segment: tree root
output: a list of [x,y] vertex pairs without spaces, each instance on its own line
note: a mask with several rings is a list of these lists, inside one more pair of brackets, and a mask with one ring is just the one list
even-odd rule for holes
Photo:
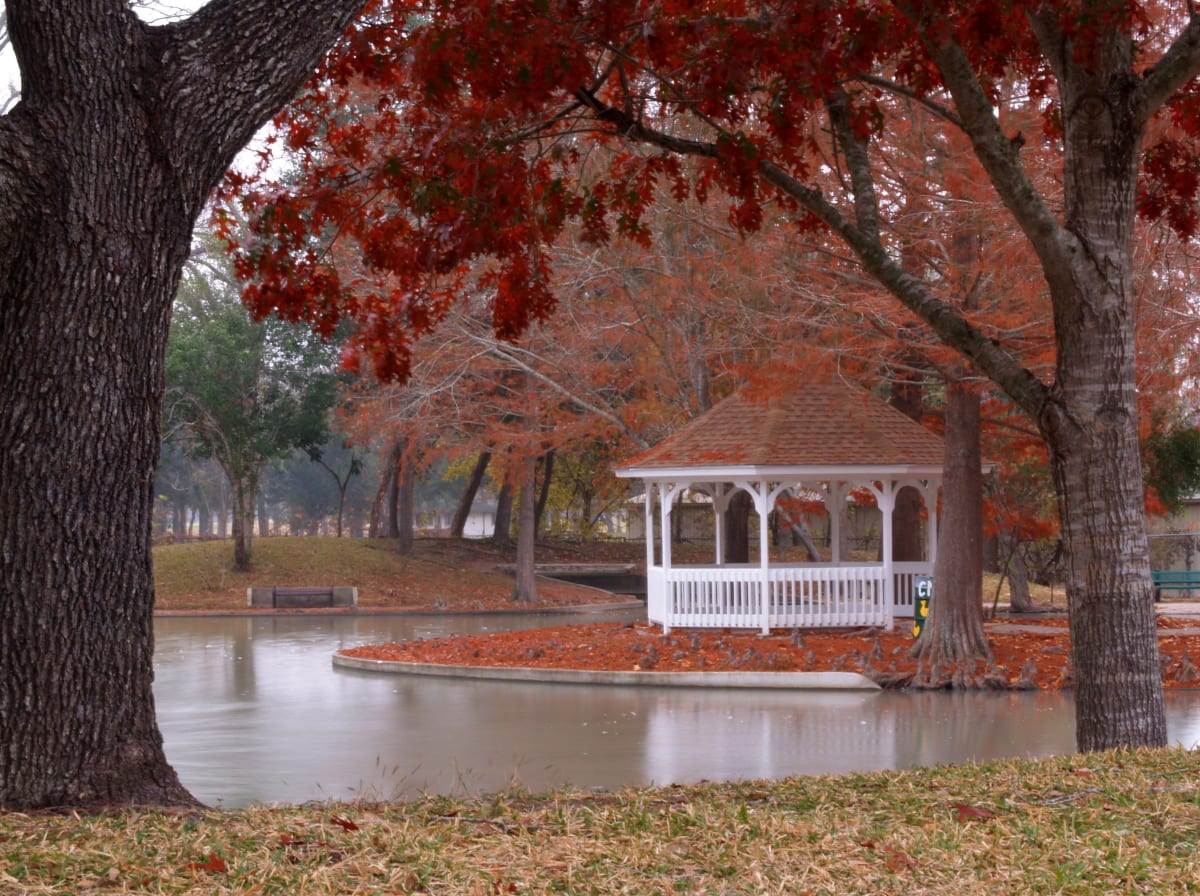
[[1012,690],[1014,686],[1002,672],[989,662],[972,659],[971,660],[934,662],[927,664],[921,660],[906,687],[922,690]]

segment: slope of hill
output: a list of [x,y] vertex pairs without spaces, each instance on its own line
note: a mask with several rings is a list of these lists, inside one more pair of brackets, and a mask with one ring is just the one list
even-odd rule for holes
[[[500,569],[513,563],[513,553],[495,549],[489,542],[418,538],[412,555],[397,554],[394,541],[379,539],[344,539],[313,537],[274,537],[254,541],[252,572],[233,572],[231,542],[214,541],[160,545],[154,549],[157,610],[225,611],[245,608],[248,587],[357,586],[360,606],[418,610],[469,611],[512,609],[513,580]],[[553,543],[538,546],[538,562],[588,562],[593,559],[638,561],[643,555],[642,545],[570,545]],[[588,588],[543,580],[539,585],[539,599],[532,608],[598,603],[614,600],[610,595]]]

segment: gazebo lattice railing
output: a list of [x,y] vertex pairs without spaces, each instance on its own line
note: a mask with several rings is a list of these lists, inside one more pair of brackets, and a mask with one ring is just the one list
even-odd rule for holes
[[[781,628],[871,626],[891,627],[896,616],[911,615],[916,576],[932,575],[936,524],[935,512],[930,512],[925,561],[894,562],[891,558],[891,512],[897,491],[908,484],[917,487],[926,498],[926,505],[936,507],[932,500],[937,481],[900,479],[862,484],[874,492],[883,515],[883,556],[880,562],[842,562],[839,549],[842,508],[850,485],[840,481],[826,484],[827,499],[835,499],[831,520],[833,561],[820,563],[771,563],[765,521],[779,494],[801,485],[811,489],[812,483],[775,484],[739,481],[727,489],[726,484],[657,482],[651,479],[646,482],[648,495],[659,494],[660,561],[655,559],[653,500],[646,501],[648,619],[665,628],[758,628],[764,633]],[[740,489],[750,492],[760,517],[760,563],[672,564],[670,515],[677,498],[690,487],[712,496],[716,523],[714,545],[717,559],[723,555],[723,532],[720,521],[733,491]]]

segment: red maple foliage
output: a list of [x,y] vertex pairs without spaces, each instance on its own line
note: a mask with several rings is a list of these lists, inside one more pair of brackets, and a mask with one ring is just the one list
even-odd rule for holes
[[[358,325],[348,364],[367,363],[383,379],[410,375],[413,339],[434,329],[461,295],[483,295],[497,335],[510,339],[561,301],[552,273],[563,264],[549,249],[570,225],[586,241],[605,243],[614,232],[642,243],[667,231],[647,213],[663,191],[679,200],[729,196],[729,225],[760,237],[814,224],[813,211],[764,175],[763,165],[777,166],[834,194],[836,184],[819,170],[827,157],[821,129],[841,126],[887,148],[895,183],[880,174],[880,188],[903,199],[903,211],[885,222],[910,258],[935,273],[954,260],[960,297],[994,282],[996,299],[972,308],[972,324],[1021,355],[1028,369],[1050,371],[1054,362],[1043,286],[1013,281],[1029,249],[1015,238],[963,134],[925,130],[897,97],[896,84],[910,91],[908,103],[936,103],[941,80],[926,54],[927,28],[947,29],[976,65],[1036,178],[1053,172],[1054,141],[1029,139],[1039,130],[1057,138],[1059,113],[1051,78],[1020,5],[999,16],[987,6],[864,12],[855,6],[794,4],[771,14],[736,2],[646,9],[626,2],[549,10],[535,3],[411,6],[376,3],[324,65],[307,96],[281,118],[283,141],[300,167],[286,187],[233,181],[246,210],[256,212],[240,257],[252,307],[310,319],[327,334],[346,316]],[[1140,210],[1186,234],[1194,193],[1181,152],[1193,130],[1194,106],[1186,90],[1170,102],[1148,151]],[[851,287],[845,279],[828,291],[852,311],[836,327],[838,350],[878,359],[880,332],[864,343],[864,321],[883,322],[911,353],[918,334],[879,286]],[[659,139],[659,153],[594,149],[620,125],[627,128],[632,109],[640,127],[664,127],[672,117],[698,116],[723,135],[704,150],[678,136]],[[974,206],[972,230],[988,245],[972,265],[946,257],[946,232],[958,229],[964,202]],[[1152,7],[1105,10],[1099,19],[1159,36],[1164,29]],[[954,355],[926,337],[919,348],[934,366],[952,362]],[[1157,313],[1146,357],[1162,359],[1162,313]],[[822,34],[818,52],[792,53],[797,35]],[[1185,345],[1190,334],[1181,332],[1176,314],[1172,344]],[[1172,395],[1162,383],[1142,396]],[[503,38],[504,54],[483,51]],[[559,431],[561,420],[546,420],[547,431]]]
[[[548,313],[554,302],[546,247],[573,221],[597,243],[615,234],[647,242],[646,211],[657,189],[703,202],[722,195],[729,224],[740,233],[828,231],[877,283],[965,360],[953,372],[956,390],[966,390],[976,368],[1020,405],[1050,444],[1072,586],[1081,695],[1080,744],[1085,749],[1166,739],[1153,630],[1138,462],[1134,356],[1136,304],[1132,281],[1134,214],[1164,219],[1183,238],[1193,233],[1196,182],[1186,152],[1199,130],[1192,97],[1200,64],[1200,14],[1150,0],[1016,0],[1008,4],[926,1],[888,5],[840,0],[762,4],[734,0],[645,4],[631,0],[390,4],[380,0],[346,38],[281,125],[304,165],[286,190],[261,189],[246,198],[255,228],[241,255],[242,273],[255,278],[248,297],[258,310],[310,317],[325,332],[345,317],[357,322],[356,352],[384,378],[408,372],[410,340],[435,324],[458,295],[484,295],[497,333],[507,338]],[[979,171],[998,197],[1050,299],[1056,352],[1052,371],[962,297],[964,282],[908,257],[904,223],[922,217],[921,186],[891,175],[887,150],[902,124],[919,120],[931,127],[930,160],[955,148],[941,136],[954,134],[975,160],[958,181],[968,186]],[[334,259],[340,241],[352,242],[368,276],[349,290]],[[967,255],[954,245],[973,231],[961,214],[947,232],[949,272]],[[1031,175],[1039,158],[1054,158],[1053,178]],[[1115,655],[1130,689],[1109,687]],[[1126,699],[1151,707],[1141,714],[1120,709]],[[610,148],[601,158],[589,154],[597,140]]]
[[[1057,14],[1078,55],[1096,51],[1106,28],[1129,28],[1148,49],[1161,49],[1173,20],[1153,4],[1116,3],[1081,14],[1068,2],[1052,13],[1046,3],[1029,0],[1002,5],[921,3],[896,8],[855,3],[793,3],[764,7],[733,0],[646,5],[628,0],[582,5],[572,2],[392,3],[375,0],[310,83],[309,92],[280,118],[280,141],[297,167],[283,186],[233,176],[227,188],[254,216],[239,259],[253,309],[309,318],[326,334],[345,316],[359,324],[352,361],[365,360],[384,378],[407,374],[411,341],[441,319],[456,296],[475,290],[488,295],[497,334],[511,337],[555,305],[546,248],[574,220],[588,240],[603,243],[614,233],[644,242],[650,238],[645,213],[659,184],[677,199],[728,196],[728,222],[744,233],[780,226],[833,226],[831,199],[845,174],[829,169],[828,136],[840,131],[867,142],[895,141],[913,102],[953,120],[932,48],[950,41],[975,68],[985,99],[1001,104],[1012,141],[1030,157],[1058,138],[1061,117],[1050,60],[1039,46],[1037,16]],[[1139,210],[1188,237],[1195,229],[1197,94],[1189,88],[1173,96],[1147,154]],[[335,259],[350,242],[363,265],[350,281]],[[690,118],[715,137],[691,139],[687,127],[667,127]],[[592,141],[615,138],[616,150],[596,158]],[[947,192],[981,176],[969,164]],[[628,137],[650,147],[649,153],[619,148]],[[897,212],[911,213],[912,192]]]

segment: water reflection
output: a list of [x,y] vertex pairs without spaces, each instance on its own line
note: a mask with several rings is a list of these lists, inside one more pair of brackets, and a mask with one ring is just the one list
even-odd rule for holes
[[[752,691],[568,686],[395,677],[332,668],[329,656],[340,647],[373,641],[550,624],[569,620],[530,616],[458,619],[386,617],[167,619],[157,620],[156,697],[167,753],[186,785],[204,802],[229,806],[333,798],[413,796],[421,792],[489,792],[515,783],[536,790],[564,784],[593,787],[843,772],[1069,752],[1074,748],[1073,712],[1069,697],[1056,694],[922,694]],[[1200,693],[1173,694],[1167,699],[1171,740],[1193,747],[1200,739]]]

